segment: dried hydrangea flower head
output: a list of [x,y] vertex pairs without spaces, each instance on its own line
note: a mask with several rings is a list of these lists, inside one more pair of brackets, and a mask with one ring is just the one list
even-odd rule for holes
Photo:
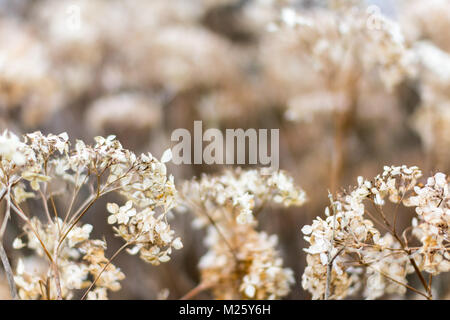
[[212,290],[216,299],[278,299],[287,295],[290,291],[290,287],[294,282],[293,271],[288,268],[284,268],[282,259],[275,248],[277,244],[277,235],[268,236],[265,232],[259,232],[247,225],[237,225],[232,232],[225,230],[222,235],[227,238],[226,243],[213,227],[209,228],[206,243],[209,248],[208,252],[202,257],[199,264],[202,280],[212,286]]
[[[307,225],[302,228],[304,239],[311,245],[306,249],[303,250],[307,253],[307,266],[302,277],[302,287],[313,295],[313,299],[318,299],[323,298],[326,290],[327,280],[329,278],[332,295],[328,297],[337,299],[345,297],[350,289],[352,283],[351,278],[345,271],[345,257],[341,250],[356,251],[362,247],[358,244],[379,240],[380,234],[378,230],[374,227],[372,222],[364,218],[364,206],[362,202],[370,193],[369,188],[372,187],[362,182],[359,187],[354,190],[348,195],[341,195],[334,204],[336,213],[331,215],[329,207],[325,210],[326,220],[318,217],[314,220],[312,225]],[[326,267],[332,262],[331,272]]]
[[219,299],[276,299],[286,296],[290,290],[290,285],[294,282],[292,270],[283,267],[282,259],[276,249],[277,239],[275,235],[269,236],[265,233],[256,231],[257,219],[256,210],[260,210],[265,205],[271,202],[285,206],[302,206],[306,200],[305,192],[294,185],[293,179],[280,170],[271,175],[263,174],[263,170],[245,170],[237,169],[225,171],[222,175],[216,176],[205,175],[199,180],[194,180],[185,184],[182,189],[182,201],[197,217],[193,224],[199,227],[208,226],[205,244],[209,250],[202,258],[199,265],[202,281],[204,285],[212,288],[215,297]]
[[117,235],[123,238],[123,239],[134,246],[127,251],[131,254],[135,254],[139,253],[142,259],[154,265],[158,265],[162,262],[166,262],[170,260],[170,255],[172,252],[172,248],[178,250],[183,247],[180,237],[175,238],[173,229],[172,231],[164,214],[156,215],[155,211],[148,207],[138,212],[133,207],[131,200],[121,207],[114,203],[108,203],[108,210],[111,214],[108,219],[108,223],[119,225],[113,228]]
[[[90,274],[94,278],[83,298],[107,298],[107,289],[117,291],[120,287],[117,281],[125,277],[104,256],[106,242],[98,240],[88,240],[92,229],[90,225],[79,226],[80,220],[101,197],[112,192],[118,193],[126,200],[124,205],[109,203],[106,209],[111,213],[107,222],[114,225],[115,234],[124,239],[125,243],[113,256],[125,249],[134,254],[140,252],[140,257],[146,261],[155,264],[168,261],[172,248],[179,250],[182,246],[181,240],[175,237],[167,219],[167,214],[175,204],[176,191],[172,175],[168,177],[165,162],[170,161],[170,151],[165,152],[160,162],[150,154],[137,155],[123,147],[113,136],[95,138],[95,144],[91,146],[78,139],[72,149],[67,134],[47,135],[37,132],[25,135],[23,141],[12,133],[4,132],[0,137],[0,177],[2,196],[7,202],[7,214],[16,213],[24,222],[24,229],[28,239],[26,245],[48,260],[50,266],[47,273],[25,277],[24,269],[20,266],[16,280],[22,298],[71,298],[72,290],[86,287],[85,279]],[[45,224],[38,219],[39,212],[44,212]],[[17,238],[14,246],[19,247],[25,245]],[[23,206],[27,201],[38,201],[32,206]],[[42,289],[42,282],[46,283],[45,293]]]
[[2,178],[6,178],[6,174],[14,171],[15,167],[18,167],[26,163],[26,159],[24,153],[24,145],[16,135],[6,130],[0,135],[0,154],[2,165],[4,168],[1,173],[2,174]]
[[[255,223],[254,211],[270,202],[282,205],[286,207],[291,206],[300,206],[304,204],[306,200],[306,194],[302,189],[295,186],[292,178],[282,171],[273,172],[272,174],[267,174],[261,170],[238,170],[227,170],[221,175],[215,176],[203,175],[200,180],[193,180],[184,184],[182,188],[182,192],[185,196],[183,200],[190,207],[208,211],[215,223],[219,223],[224,222],[230,218],[226,216],[228,214],[240,224]],[[197,214],[197,219],[194,223],[199,226],[209,225],[211,220],[196,210],[193,211]]]
[[[93,288],[88,294],[88,299],[107,299],[107,290],[117,291],[121,288],[119,281],[124,279],[125,275],[108,260],[105,256],[106,243],[101,240],[89,240],[93,226],[86,224],[80,227],[74,227],[60,246],[57,260],[61,293],[62,299],[71,299],[78,290],[87,288],[91,285],[93,280],[89,280],[98,278]],[[51,280],[52,273],[45,269],[40,272],[26,270],[23,260],[20,259],[17,266],[15,279],[21,299],[57,299],[57,290],[55,282]],[[58,246],[58,241],[63,224],[62,219],[57,219],[51,224],[44,225],[36,218],[32,218],[30,224],[24,227],[27,240],[25,244],[20,237],[15,239],[14,246],[17,250],[26,247],[36,252],[39,257],[45,258],[45,251],[54,252],[55,246]],[[107,268],[102,270],[107,264]]]
[[[414,55],[408,47],[398,24],[381,14],[377,15],[374,27],[370,25],[371,17],[360,1],[338,1],[339,3],[330,4],[327,8],[317,8],[302,12],[298,12],[290,8],[284,8],[281,12],[281,23],[268,39],[282,46],[290,45],[290,51],[295,50],[297,56],[285,62],[297,66],[294,60],[302,57],[309,62],[309,66],[313,66],[310,77],[314,80],[316,76],[321,76],[320,90],[329,92],[330,99],[334,101],[332,111],[344,112],[350,109],[355,102],[356,96],[363,79],[368,79],[372,82],[374,72],[378,75],[379,81],[386,89],[391,90],[402,81],[414,73]],[[327,102],[323,108],[319,102],[314,108],[308,107],[308,103],[293,103],[303,96],[296,91],[289,99],[291,107],[287,114],[291,118],[302,121],[304,116],[311,116],[311,112],[322,113],[330,111]],[[311,95],[311,88],[305,84],[305,88]],[[289,56],[289,52],[282,52],[283,56]],[[278,63],[274,68],[280,67]],[[269,68],[272,63],[269,60]],[[280,60],[275,57],[275,61]]]
[[413,222],[413,234],[422,242],[422,247],[418,250],[418,254],[422,256],[420,268],[434,275],[444,272],[450,272],[450,254],[448,248],[450,241],[450,180],[444,173],[437,173],[432,177],[428,178],[426,185],[422,187],[416,185],[414,189],[416,194],[408,199],[408,206],[414,206],[418,217]]
[[[302,228],[305,240],[309,243],[306,268],[302,278],[302,286],[312,294],[314,299],[333,298],[340,299],[357,292],[361,289],[361,283],[365,284],[363,295],[371,300],[387,294],[397,294],[402,295],[409,289],[428,298],[432,298],[430,286],[426,282],[421,272],[425,271],[432,275],[450,271],[449,266],[450,256],[448,252],[449,181],[444,174],[438,173],[429,179],[426,185],[421,187],[418,181],[422,174],[418,167],[396,166],[385,166],[383,173],[375,177],[373,181],[358,178],[358,186],[350,192],[338,195],[336,200],[331,199],[332,203],[325,211],[326,219],[316,218],[311,225],[307,225]],[[396,228],[397,209],[400,204],[406,207],[415,207],[416,218],[414,218],[413,225],[402,233]],[[408,285],[406,275],[416,272],[426,292],[420,291]],[[384,211],[386,199],[397,205],[392,218]],[[408,246],[412,240],[408,233],[412,229],[412,234],[423,244],[419,247]],[[383,237],[377,227],[388,232]]]

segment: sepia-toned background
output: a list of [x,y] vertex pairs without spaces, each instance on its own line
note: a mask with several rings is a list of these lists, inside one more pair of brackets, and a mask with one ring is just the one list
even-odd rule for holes
[[[280,168],[289,172],[308,195],[309,203],[298,209],[266,208],[261,215],[260,229],[279,236],[279,249],[287,266],[294,270],[296,282],[288,299],[309,299],[309,295],[301,288],[300,280],[305,264],[304,243],[300,228],[322,212],[328,201],[327,190],[336,192],[354,184],[358,176],[373,177],[382,171],[383,165],[418,165],[427,176],[437,170],[450,174],[450,2],[445,0],[371,1],[362,5],[367,18],[367,29],[377,28],[377,9],[397,23],[404,37],[404,47],[399,49],[383,39],[372,44],[364,33],[350,37],[344,32],[336,32],[336,21],[353,21],[344,1],[205,0],[0,0],[0,130],[8,129],[18,134],[40,130],[45,133],[67,132],[70,137],[91,141],[97,135],[115,134],[126,148],[160,157],[163,151],[174,144],[170,139],[171,132],[179,127],[192,130],[194,120],[203,120],[203,128],[257,128],[280,128]],[[111,294],[112,299],[155,299],[163,289],[169,289],[169,299],[178,299],[199,283],[197,263],[206,250],[203,244],[204,231],[192,229],[192,213],[177,214],[173,224],[183,240],[184,249],[174,254],[171,262],[155,267],[128,255],[118,256],[116,263],[127,275],[121,291]],[[94,206],[84,222],[95,224],[94,237],[106,236],[112,253],[121,243],[106,224],[105,200]],[[315,33],[283,27],[280,23],[280,14],[286,6],[313,19]],[[168,166],[177,184],[203,173],[221,172],[221,166],[192,165]],[[438,299],[450,298],[449,276],[436,277]],[[14,266],[16,257],[9,243],[20,232],[12,223],[7,235],[6,248]],[[400,220],[405,224],[410,223],[413,212],[403,211]],[[0,297],[8,298],[7,287],[0,280]],[[206,291],[197,298],[212,298]]]

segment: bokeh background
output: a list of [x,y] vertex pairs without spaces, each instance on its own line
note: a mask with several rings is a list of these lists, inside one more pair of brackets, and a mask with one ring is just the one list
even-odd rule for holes
[[[349,39],[334,32],[340,21],[351,21],[350,12],[341,1],[202,0],[0,0],[0,130],[8,129],[20,134],[37,130],[47,133],[67,132],[70,137],[90,141],[97,135],[115,134],[125,147],[140,152],[150,152],[159,157],[171,144],[170,135],[177,127],[192,130],[194,120],[203,120],[203,128],[280,128],[280,168],[288,171],[309,196],[307,206],[297,209],[266,208],[261,215],[260,228],[280,237],[279,249],[287,266],[295,271],[296,282],[288,299],[308,299],[309,295],[301,289],[300,280],[305,264],[304,243],[300,229],[316,216],[323,214],[328,190],[338,191],[355,183],[357,176],[373,177],[382,170],[383,165],[418,165],[427,175],[438,170],[449,174],[450,115],[450,2],[446,0],[362,1],[362,10],[369,18],[377,9],[399,25],[404,37],[404,49],[414,56],[413,62],[398,74],[380,75],[376,66],[367,67],[365,60],[378,48],[386,58],[386,64],[398,64],[399,55],[389,56],[389,43],[380,42],[376,48],[365,45],[365,36]],[[184,249],[175,253],[169,263],[154,267],[128,255],[118,257],[116,263],[127,276],[121,291],[110,295],[116,299],[156,299],[164,289],[169,289],[169,299],[178,299],[198,284],[197,263],[206,250],[203,244],[204,232],[192,229],[192,215],[188,212],[176,216],[173,225],[184,241]],[[121,246],[106,223],[105,200],[94,206],[85,221],[94,225],[94,237],[107,237],[110,253]],[[310,34],[279,26],[280,13],[285,6],[313,18],[317,33]],[[177,184],[200,174],[221,172],[221,166],[188,165],[168,166]],[[439,298],[449,298],[449,277],[441,276],[434,281]],[[9,244],[20,230],[11,223],[6,248],[14,264],[17,257]],[[401,214],[403,224],[409,223],[413,213],[406,211]],[[0,284],[0,297],[7,298],[7,288]],[[212,298],[206,291],[197,298]]]

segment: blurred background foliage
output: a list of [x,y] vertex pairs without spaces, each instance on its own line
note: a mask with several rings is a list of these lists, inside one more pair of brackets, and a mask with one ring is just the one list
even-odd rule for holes
[[[377,66],[367,68],[367,60],[379,48],[386,64],[398,64],[399,55],[389,56],[389,43],[381,41],[374,47],[366,47],[366,37],[348,39],[335,31],[338,22],[352,21],[352,13],[345,1],[205,0],[1,0],[0,5],[0,129],[9,129],[18,134],[39,130],[45,133],[67,132],[69,136],[90,141],[97,135],[115,134],[125,147],[140,152],[149,151],[158,157],[171,145],[170,134],[176,128],[192,129],[194,120],[202,120],[204,128],[280,128],[280,168],[288,171],[309,196],[309,203],[302,208],[285,210],[268,208],[262,212],[260,228],[280,237],[280,249],[286,265],[294,270],[297,282],[288,299],[310,298],[299,286],[305,260],[300,229],[323,211],[328,202],[327,190],[338,191],[355,183],[357,176],[373,177],[382,170],[383,165],[419,165],[427,176],[436,169],[449,174],[450,114],[450,37],[450,3],[444,0],[376,1],[361,4],[363,14],[372,14],[364,9],[373,4],[399,25],[404,36],[404,50],[414,54],[414,62],[398,74],[379,75]],[[170,290],[169,298],[178,299],[198,283],[197,263],[206,250],[202,243],[205,233],[191,228],[192,214],[178,215],[174,223],[186,247],[174,255],[171,262],[155,268],[125,254],[115,261],[128,276],[121,290],[110,298],[155,299],[164,287]],[[279,21],[280,12],[286,6],[314,19],[316,34],[281,27],[269,33],[271,23]],[[112,252],[121,245],[106,224],[105,200],[95,206],[85,221],[95,225],[94,237],[106,236]],[[221,166],[190,165],[168,166],[177,184],[205,172],[220,172]],[[441,276],[441,298],[449,294],[448,280]],[[401,218],[405,224],[410,222],[412,212],[405,211]],[[8,237],[12,239],[20,230],[9,229]],[[207,292],[198,298],[211,298]],[[0,296],[7,294],[0,285]]]

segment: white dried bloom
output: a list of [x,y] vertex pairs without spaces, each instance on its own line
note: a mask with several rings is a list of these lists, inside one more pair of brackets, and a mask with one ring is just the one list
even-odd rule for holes
[[382,200],[386,196],[388,196],[390,201],[394,203],[398,203],[405,199],[407,192],[413,189],[419,179],[423,174],[417,166],[409,167],[403,165],[401,166],[385,166],[382,174],[375,177],[374,187],[370,189],[382,206]]
[[106,288],[98,287],[100,288],[96,288],[88,293],[87,300],[108,300],[107,294],[107,290]]
[[112,214],[108,218],[108,223],[111,224],[115,224],[116,222],[119,224],[127,224],[131,217],[135,216],[136,214],[136,209],[133,208],[133,203],[130,199],[124,206],[120,207],[115,203],[108,203],[107,208],[108,212]]
[[6,130],[0,135],[0,158],[2,162],[6,165],[6,161],[9,162],[7,167],[14,166],[20,166],[24,164],[26,160],[23,152],[20,150],[24,148],[24,145],[16,135]]
[[[89,287],[94,290],[87,298],[107,298],[105,289],[116,291],[120,289],[119,281],[124,278],[123,273],[108,261],[105,256],[106,242],[99,240],[90,240],[89,236],[93,228],[91,225],[77,226],[79,221],[94,203],[102,196],[111,192],[117,192],[127,199],[125,205],[121,206],[115,203],[108,204],[107,209],[111,214],[108,219],[109,224],[118,224],[114,229],[117,234],[127,241],[124,247],[133,246],[129,251],[133,253],[140,252],[140,256],[147,261],[158,264],[169,260],[172,248],[181,249],[183,245],[180,238],[176,238],[168,223],[167,214],[175,204],[176,191],[172,176],[167,177],[167,170],[164,162],[170,161],[170,152],[165,152],[161,162],[148,153],[137,156],[129,150],[122,148],[121,144],[112,136],[95,138],[96,143],[91,147],[78,139],[74,148],[70,147],[69,138],[67,133],[43,135],[40,131],[24,135],[23,141],[6,131],[0,138],[0,158],[2,166],[0,183],[14,211],[25,221],[24,230],[27,237],[26,243],[19,239],[14,240],[14,247],[18,249],[25,246],[35,251],[37,255],[48,259],[51,267],[45,272],[28,274],[19,265],[16,278],[20,296],[24,298],[73,298],[74,291]],[[34,216],[29,218],[19,206],[30,198],[42,199],[42,205],[48,221],[44,224]],[[67,198],[69,203],[64,220],[58,218],[58,208],[55,198],[64,198],[71,191],[73,196]],[[88,196],[77,210],[74,206],[81,189],[87,189]],[[57,217],[53,218],[53,212]]]
[[[63,299],[71,299],[76,290],[86,288],[90,285],[89,274],[94,280],[108,261],[103,254],[107,246],[103,240],[89,240],[92,225],[84,225],[80,227],[74,227],[60,246],[57,264],[59,272],[61,295]],[[20,259],[16,271],[15,280],[19,290],[19,296],[23,299],[57,299],[57,289],[54,281],[48,281],[49,273],[44,270],[26,271],[23,263]],[[60,218],[50,224],[44,225],[36,218],[32,218],[31,223],[24,228],[27,238],[26,246],[34,251],[42,258],[47,254],[54,251],[59,242],[59,233],[64,224]],[[111,263],[101,275],[95,285],[96,290],[105,289],[116,291],[120,289],[119,281],[125,278],[124,274]],[[21,242],[21,240],[15,240],[15,243]]]
[[[302,276],[302,287],[307,290],[312,294],[312,299],[323,299],[326,287],[327,266],[321,262],[320,255],[313,255],[307,254],[307,265]],[[331,298],[338,299],[346,297],[350,288],[352,281],[348,274],[343,272],[337,265],[333,265],[331,276],[331,287],[332,293]]]
[[326,210],[327,216],[325,220],[318,217],[314,220],[312,226],[305,226],[301,229],[305,236],[304,239],[311,245],[303,251],[308,252],[307,259],[307,266],[302,277],[302,287],[313,295],[313,299],[320,299],[324,297],[327,278],[327,266],[333,258],[333,263],[331,269],[331,283],[332,293],[331,298],[340,299],[346,297],[352,284],[352,279],[346,272],[345,261],[346,263],[345,253],[349,253],[362,249],[361,244],[368,242],[378,242],[380,238],[380,233],[374,226],[372,222],[364,218],[364,206],[363,202],[370,194],[369,186],[362,182],[358,187],[349,194],[338,199],[334,204],[336,213],[330,216],[330,210]]
[[401,283],[407,284],[406,276],[414,271],[414,270],[408,259],[408,255],[401,251],[401,247],[391,234],[388,233],[378,241],[379,247],[371,248],[365,248],[363,255],[363,262],[371,266],[366,269],[365,280],[365,286],[363,294],[368,299],[375,299],[387,294],[393,294],[404,295],[407,289],[406,287],[387,279],[385,275],[389,275],[389,277],[396,280]]
[[283,262],[275,248],[278,239],[275,235],[269,236],[263,232],[258,232],[248,225],[237,225],[232,232],[226,231],[225,235],[234,248],[232,252],[225,241],[219,236],[214,228],[209,227],[207,240],[210,244],[210,249],[202,258],[199,264],[202,279],[205,283],[212,284],[214,294],[217,299],[278,299],[287,295],[290,291],[290,286],[295,282],[292,270],[283,267]]
[[422,187],[416,186],[414,189],[416,195],[409,198],[407,204],[415,207],[419,222],[413,229],[413,234],[417,236],[422,243],[422,247],[416,253],[422,257],[420,268],[432,274],[437,274],[450,271],[450,254],[448,250],[448,245],[450,242],[449,230],[450,226],[450,182],[446,175],[442,173],[437,173],[432,177],[428,178],[426,185]]
[[183,247],[180,238],[174,238],[174,231],[170,229],[170,225],[166,221],[166,217],[163,213],[155,218],[155,212],[148,208],[138,212],[132,206],[132,202],[128,201],[124,206],[120,207],[114,203],[108,204],[108,211],[113,214],[107,219],[110,224],[117,224],[118,226],[114,228],[116,235],[121,237],[128,243],[134,247],[127,251],[131,254],[140,253],[140,257],[145,261],[158,266],[162,262],[166,262],[170,260],[170,256],[173,248],[177,250]]
[[43,295],[42,288],[40,284],[42,280],[39,276],[29,272],[25,269],[25,265],[22,259],[19,259],[16,269],[16,273],[14,279],[18,288],[18,294],[21,299],[27,299],[34,300],[38,299]]
[[112,128],[117,129],[146,129],[151,128],[159,124],[162,120],[162,109],[158,102],[143,95],[134,93],[122,93],[122,94],[107,96],[99,98],[90,105],[85,117],[89,127],[98,132],[104,129]]
[[291,206],[300,206],[304,204],[306,200],[306,194],[302,189],[295,186],[292,178],[282,171],[274,172],[270,175],[263,174],[261,170],[226,170],[221,176],[208,176],[204,175],[200,180],[194,180],[183,185],[184,200],[187,206],[192,206],[194,212],[199,216],[196,225],[203,226],[210,223],[209,219],[196,210],[203,208],[208,211],[214,221],[217,223],[226,219],[220,208],[226,208],[238,223],[255,223],[254,210],[271,201],[277,203],[282,204],[286,207]]
[[263,207],[266,203],[273,202],[287,206],[300,206],[307,200],[304,191],[294,185],[293,179],[281,171],[266,175],[260,170],[237,170],[226,170],[221,176],[212,176],[204,175],[199,181],[195,180],[187,183],[183,186],[182,198],[183,204],[191,209],[197,216],[196,226],[208,226],[208,232],[205,243],[209,250],[201,259],[199,265],[203,283],[210,285],[216,298],[223,299],[277,299],[287,295],[290,290],[290,285],[294,282],[292,270],[283,267],[282,259],[275,250],[277,239],[276,235],[270,236],[263,232],[258,232],[254,228],[257,224],[255,210]]
[[[423,175],[417,167],[385,166],[383,173],[375,177],[372,182],[358,176],[358,186],[350,192],[340,196],[333,202],[331,209],[327,208],[325,221],[318,216],[310,226],[303,226],[302,231],[310,247],[304,249],[307,253],[307,266],[302,277],[302,286],[312,294],[314,299],[324,298],[327,280],[330,281],[331,298],[340,299],[358,291],[361,281],[366,284],[363,294],[367,299],[374,299],[387,294],[405,294],[407,282],[406,276],[418,269],[434,273],[442,272],[448,268],[448,254],[443,244],[447,227],[443,221],[446,205],[436,210],[436,206],[441,206],[441,202],[448,202],[448,182],[443,174],[438,174],[429,180],[427,185],[423,188],[418,187],[418,179]],[[383,236],[374,226],[374,222],[366,217],[375,218],[370,212],[373,207],[380,216],[380,220],[385,222],[388,230],[392,229],[383,212],[386,197],[392,202],[406,206],[416,206],[416,211],[423,223],[415,227],[413,232],[421,239],[424,245],[418,249],[412,250],[395,234],[395,229]],[[327,267],[331,264],[331,274],[327,275]],[[367,206],[371,203],[373,205],[369,211]],[[430,233],[433,226],[436,233]],[[418,195],[411,195],[413,191]],[[414,258],[410,253],[414,251]],[[425,220],[428,212],[428,221]]]

